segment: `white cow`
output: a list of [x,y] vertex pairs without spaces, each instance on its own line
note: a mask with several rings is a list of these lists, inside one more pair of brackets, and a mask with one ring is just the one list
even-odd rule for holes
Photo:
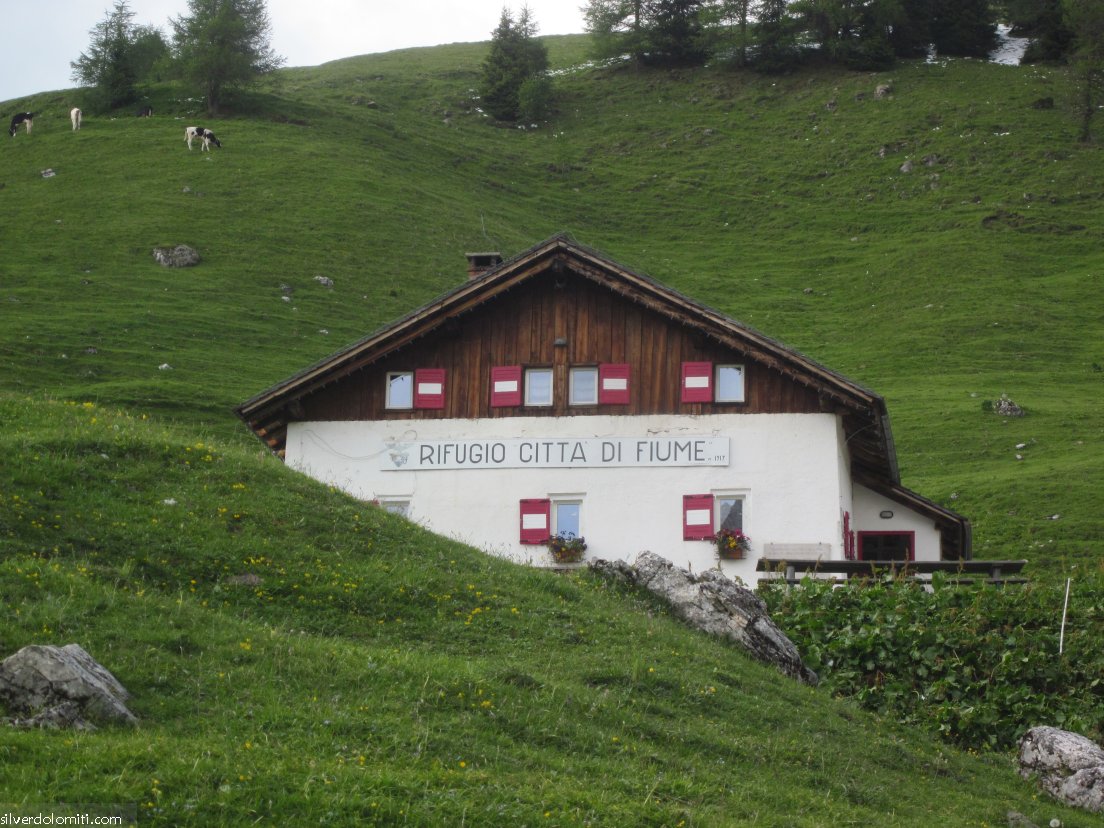
[[202,139],[201,151],[205,150],[210,152],[210,145],[212,144],[221,149],[221,143],[212,131],[204,127],[198,126],[190,126],[185,128],[185,140],[190,151],[192,148],[192,143],[193,139]]
[[70,113],[73,131],[79,130],[81,128],[82,114],[81,109],[74,107]]

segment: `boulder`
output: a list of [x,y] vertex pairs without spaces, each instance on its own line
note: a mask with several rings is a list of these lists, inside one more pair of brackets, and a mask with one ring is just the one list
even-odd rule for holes
[[153,250],[153,256],[163,267],[187,267],[197,265],[200,261],[199,253],[194,248],[181,244],[174,247],[158,247]]
[[874,95],[875,99],[883,99],[889,96],[893,91],[892,86],[888,84],[880,84],[876,86]]
[[9,722],[18,727],[36,727],[94,729],[96,724],[137,724],[137,719],[124,705],[130,694],[112,675],[76,643],[60,647],[52,645],[29,645],[0,663],[0,700],[16,717]]
[[1012,417],[1023,417],[1025,414],[1024,410],[1007,396],[1002,394],[1001,398],[995,403],[994,410],[998,415]]
[[648,589],[666,602],[676,616],[691,626],[737,643],[757,660],[773,665],[785,675],[810,685],[817,685],[818,676],[804,664],[795,645],[770,619],[765,603],[751,591],[713,570],[695,574],[675,566],[665,558],[650,552],[642,552],[632,565],[622,561],[595,560],[590,563],[591,569],[609,578]]
[[1020,774],[1025,778],[1037,776],[1040,786],[1048,793],[1066,804],[1095,812],[1104,812],[1104,749],[1085,736],[1046,726],[1031,728],[1020,740],[1019,759]]

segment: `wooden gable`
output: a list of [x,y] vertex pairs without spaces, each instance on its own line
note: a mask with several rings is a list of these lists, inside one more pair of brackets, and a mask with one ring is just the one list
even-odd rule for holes
[[[332,384],[300,397],[301,420],[338,420],[452,418],[466,419],[519,416],[584,416],[588,414],[706,414],[723,410],[753,413],[807,413],[821,411],[818,391],[757,360],[754,351],[727,346],[587,279],[543,272],[502,296],[451,320],[446,326],[387,355]],[[697,364],[742,364],[747,392],[743,403],[689,404],[680,400],[680,366],[687,361]],[[385,403],[387,373],[428,369],[444,370],[449,388],[442,409],[389,410]],[[626,402],[569,405],[567,390],[571,368],[625,365],[634,381],[626,383]],[[554,394],[551,406],[501,405],[492,400],[497,369],[515,367],[552,369]]]
[[[594,409],[569,406],[561,392],[547,409],[491,405],[492,374],[497,367],[550,366],[557,389],[565,389],[571,366],[613,364],[629,366],[628,403],[615,403],[602,413],[648,414],[655,413],[709,414],[720,410],[753,413],[829,412],[843,415],[855,460],[897,483],[897,468],[883,399],[781,344],[638,273],[634,273],[563,236],[556,236],[466,283],[390,325],[243,403],[236,412],[277,453],[282,452],[288,422],[298,420],[445,417],[558,416],[594,414]],[[744,365],[747,392],[743,403],[722,404],[682,400],[682,365],[689,362]],[[387,372],[443,369],[449,390],[441,407],[388,410],[384,398]]]

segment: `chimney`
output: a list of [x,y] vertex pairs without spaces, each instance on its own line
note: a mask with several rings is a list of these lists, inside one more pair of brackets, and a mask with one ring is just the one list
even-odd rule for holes
[[477,253],[467,253],[466,255],[468,262],[468,276],[469,280],[474,279],[480,276],[484,273],[498,266],[503,260],[501,254],[497,252],[479,252]]

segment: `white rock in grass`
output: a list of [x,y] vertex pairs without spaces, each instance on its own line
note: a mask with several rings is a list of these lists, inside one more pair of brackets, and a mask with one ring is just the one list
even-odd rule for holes
[[13,713],[29,717],[13,719],[10,724],[20,727],[95,729],[95,723],[137,724],[137,719],[124,704],[130,695],[114,676],[77,644],[69,644],[62,647],[51,645],[28,645],[0,663],[0,697]]

